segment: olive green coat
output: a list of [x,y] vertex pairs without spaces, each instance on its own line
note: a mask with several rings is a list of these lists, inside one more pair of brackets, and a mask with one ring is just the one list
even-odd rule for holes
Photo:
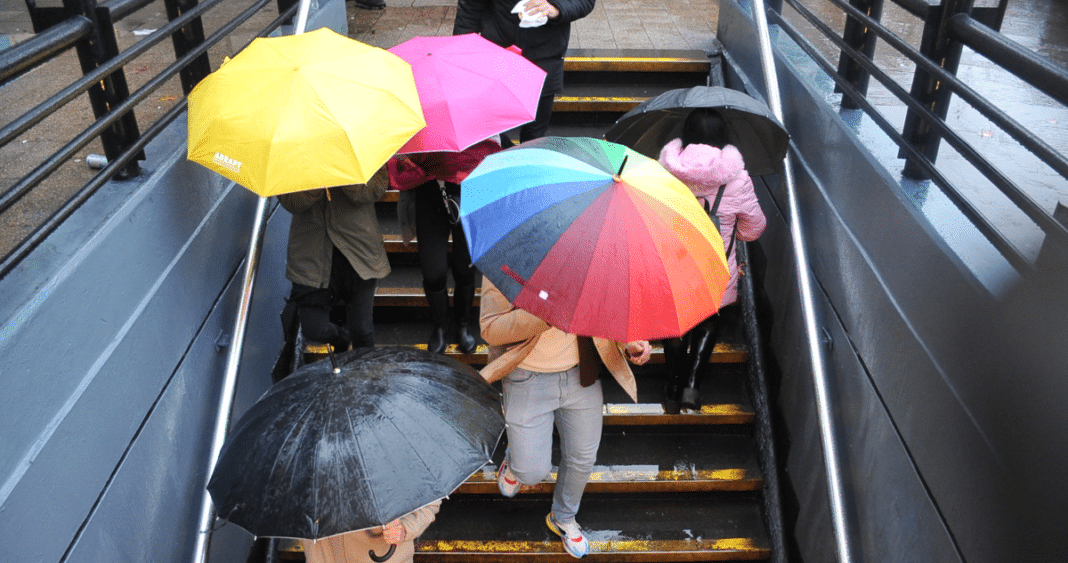
[[293,215],[290,229],[287,257],[286,277],[292,282],[316,288],[329,287],[333,247],[337,247],[348,260],[358,275],[365,280],[383,278],[391,272],[374,206],[388,187],[388,175],[384,166],[365,184],[304,191],[279,195],[280,204]]

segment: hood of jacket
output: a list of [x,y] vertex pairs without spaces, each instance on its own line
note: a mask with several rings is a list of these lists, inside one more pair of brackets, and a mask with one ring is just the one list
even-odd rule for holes
[[713,197],[720,186],[729,182],[744,171],[744,163],[741,153],[732,145],[727,145],[722,149],[702,144],[691,144],[683,149],[681,139],[676,138],[667,144],[661,151],[659,161],[667,170],[686,184],[697,197]]

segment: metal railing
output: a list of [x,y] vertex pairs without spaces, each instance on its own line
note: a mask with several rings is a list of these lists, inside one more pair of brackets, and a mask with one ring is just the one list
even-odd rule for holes
[[[958,209],[1018,272],[1031,273],[1035,260],[1021,252],[1016,244],[998,228],[983,210],[974,205],[935,164],[940,142],[944,140],[1043,232],[1049,245],[1068,246],[1068,229],[1017,182],[1011,179],[945,121],[952,95],[966,102],[1061,177],[1068,180],[1068,156],[1003,111],[955,75],[962,48],[966,46],[1063,105],[1068,105],[1068,70],[1037,55],[996,31],[1005,15],[1006,0],[991,8],[973,8],[971,0],[943,0],[939,5],[920,0],[892,0],[896,4],[923,21],[924,27],[920,48],[914,47],[879,22],[884,0],[826,0],[848,17],[844,32],[838,33],[802,0],[784,0],[786,4],[840,52],[839,64],[835,66],[794,26],[775,10],[767,10],[769,20],[788,36],[836,83],[835,91],[842,94],[842,108],[860,108],[899,148],[900,156],[907,160],[902,174],[909,179],[928,179],[935,183]],[[882,41],[916,65],[911,90],[907,91],[873,60],[876,39]],[[900,131],[866,99],[869,78],[874,78],[909,110]]]
[[[108,162],[25,234],[19,233],[4,242],[0,268],[0,279],[8,274],[109,180],[134,178],[140,174],[138,161],[144,159],[143,148],[187,109],[184,95],[141,133],[134,110],[171,79],[179,77],[185,95],[211,70],[207,51],[232,35],[236,29],[269,6],[273,0],[254,0],[243,12],[222,19],[219,29],[205,38],[202,19],[224,4],[224,0],[209,0],[201,4],[187,0],[163,0],[169,21],[120,52],[114,24],[158,0],[116,0],[99,5],[93,0],[65,0],[63,8],[38,8],[33,0],[26,0],[37,33],[33,37],[0,52],[0,88],[7,88],[36,69],[46,70],[56,57],[76,50],[83,75],[66,85],[37,105],[0,126],[0,166],[26,156],[14,155],[15,140],[38,131],[40,137],[49,138],[46,121],[85,95],[89,96],[95,120],[55,151],[35,161],[33,169],[0,191],[0,222],[9,223],[4,215],[41,185],[56,176],[57,171],[78,159],[89,145],[99,140]],[[169,37],[174,45],[174,61],[152,76],[133,92],[127,90],[125,74],[130,64]],[[277,0],[279,14],[256,34],[264,37],[294,18],[298,5],[294,0]]]

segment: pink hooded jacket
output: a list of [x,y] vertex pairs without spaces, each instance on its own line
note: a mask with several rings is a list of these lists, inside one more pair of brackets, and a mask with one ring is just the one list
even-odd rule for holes
[[[766,225],[766,219],[761,209],[740,152],[730,144],[721,149],[701,144],[690,144],[683,150],[681,139],[677,138],[668,143],[661,151],[659,161],[666,169],[688,186],[704,208],[706,198],[710,209],[720,185],[727,184],[717,212],[719,217],[721,234],[725,245],[729,245],[732,232],[737,226],[736,239],[743,241],[754,241],[761,235]],[[728,258],[730,278],[720,306],[730,305],[737,300],[737,264],[733,247]]]

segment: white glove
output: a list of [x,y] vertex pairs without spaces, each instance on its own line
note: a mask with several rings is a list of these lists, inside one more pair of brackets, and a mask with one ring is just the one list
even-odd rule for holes
[[538,27],[547,23],[548,17],[544,15],[534,16],[528,15],[524,10],[528,0],[520,0],[515,6],[511,12],[519,14],[521,19],[519,26],[522,28]]

